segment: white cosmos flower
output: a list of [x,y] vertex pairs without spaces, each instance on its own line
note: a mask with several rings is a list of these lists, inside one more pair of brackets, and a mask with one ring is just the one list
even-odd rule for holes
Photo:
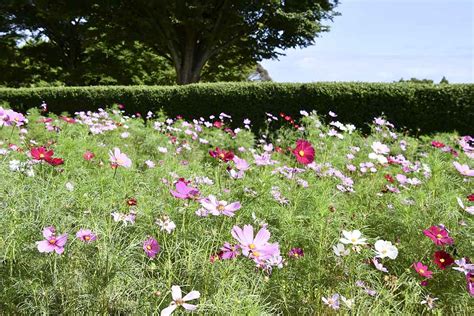
[[388,257],[391,259],[395,259],[398,255],[398,249],[389,241],[379,240],[375,242],[375,247],[376,253],[377,251],[376,257],[383,258]]
[[173,300],[168,307],[162,310],[160,314],[162,316],[166,316],[170,315],[180,306],[189,311],[194,311],[197,307],[197,305],[189,304],[185,302],[196,299],[200,298],[200,293],[197,291],[192,291],[183,297],[182,296],[182,292],[179,286],[174,285],[172,288],[172,296]]
[[385,145],[380,142],[376,141],[378,142],[373,142],[373,143],[371,146],[371,147],[375,153],[384,155],[389,153],[390,151],[389,147]]
[[346,244],[361,245],[365,245],[366,243],[366,238],[361,238],[362,236],[361,232],[358,230],[351,231],[347,231],[343,230],[342,235],[343,233],[344,238],[341,238],[340,241],[341,243]]
[[349,255],[350,251],[350,249],[345,249],[344,245],[340,243],[339,243],[335,246],[333,246],[333,250],[336,256],[345,256]]
[[353,305],[354,305],[355,299],[349,299],[341,295],[340,297],[342,301],[347,307],[348,309],[352,309]]

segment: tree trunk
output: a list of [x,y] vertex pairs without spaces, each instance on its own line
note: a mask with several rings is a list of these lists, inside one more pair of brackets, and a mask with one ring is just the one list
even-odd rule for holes
[[199,82],[202,69],[209,58],[209,54],[201,51],[197,40],[193,31],[189,31],[187,34],[187,38],[184,47],[181,52],[179,60],[175,60],[175,67],[177,75],[177,83],[181,85],[195,83]]

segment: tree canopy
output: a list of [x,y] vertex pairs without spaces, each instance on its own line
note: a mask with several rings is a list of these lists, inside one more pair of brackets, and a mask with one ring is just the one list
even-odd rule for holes
[[339,0],[130,0],[3,0],[0,4],[0,66],[2,70],[0,83],[18,85],[41,80],[72,85],[97,84],[166,84],[175,81],[180,84],[219,80],[241,80],[247,77],[259,60],[278,57],[284,53],[284,49],[312,45],[319,34],[330,29],[325,23],[338,14],[334,10]]

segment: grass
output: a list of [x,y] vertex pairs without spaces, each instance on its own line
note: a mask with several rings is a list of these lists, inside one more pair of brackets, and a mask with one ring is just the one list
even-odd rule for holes
[[[17,127],[1,127],[0,184],[0,312],[6,314],[157,314],[171,303],[171,285],[180,285],[184,293],[196,290],[201,292],[196,313],[216,315],[308,315],[337,313],[323,303],[322,298],[336,293],[355,300],[352,311],[341,302],[338,314],[428,314],[428,306],[419,303],[427,296],[437,297],[434,314],[467,315],[474,313],[473,299],[466,290],[465,274],[450,268],[441,271],[432,261],[433,252],[438,249],[422,230],[444,223],[456,245],[445,249],[456,259],[467,257],[474,258],[474,216],[461,209],[455,201],[458,196],[468,206],[466,196],[473,193],[473,183],[453,167],[453,160],[468,164],[468,157],[458,147],[459,136],[453,133],[414,138],[390,128],[372,126],[372,134],[341,132],[343,139],[326,135],[331,127],[322,125],[315,114],[302,118],[303,132],[286,125],[275,131],[267,129],[257,136],[244,128],[234,137],[220,128],[202,126],[195,139],[184,130],[195,131],[193,121],[188,128],[179,119],[168,126],[160,115],[145,124],[142,119],[125,117],[117,110],[109,115],[117,127],[101,134],[91,133],[87,124],[68,123],[54,116],[50,125],[60,127],[59,131],[47,131],[38,111],[32,109],[28,115],[27,134],[20,134]],[[225,241],[236,243],[231,234],[232,226],[250,224],[257,230],[262,222],[267,222],[272,242],[278,242],[285,262],[282,268],[274,267],[271,273],[257,269],[254,262],[242,256],[235,259],[210,262],[210,256],[218,252]],[[199,217],[194,213],[200,206],[198,202],[178,199],[169,194],[180,177],[193,181],[204,197],[214,193],[220,200],[240,201],[242,207],[234,217],[217,216]],[[367,157],[375,140],[389,146],[391,156],[402,154],[413,164],[420,161],[420,169],[406,175],[421,180],[421,184],[403,187],[395,180],[400,193],[386,192],[386,174],[395,175],[404,173],[398,164],[380,164]],[[11,160],[28,162],[30,147],[47,146],[54,150],[54,156],[64,158],[64,164],[54,167],[44,163],[31,165],[34,176],[10,169]],[[211,157],[207,151],[216,147],[231,150],[252,164],[242,179],[231,179],[225,169],[234,163],[223,163]],[[69,237],[63,255],[39,252],[35,242],[43,240],[42,229],[54,225],[58,233],[68,233]],[[336,256],[333,251],[344,231],[360,230],[369,244],[343,258]],[[323,170],[317,171],[300,164],[286,148],[293,147],[298,138],[309,140],[316,150],[315,161]],[[376,270],[370,261],[375,255],[373,244],[379,239],[390,241],[400,250],[397,259],[381,259],[389,274]],[[251,151],[262,154],[264,142],[283,148],[283,153],[271,152],[276,165],[256,166]],[[109,162],[109,150],[119,147],[134,162],[131,168],[118,167],[115,176]],[[353,180],[353,192],[341,192],[337,187],[342,180],[327,174],[329,167],[328,163]],[[420,285],[421,278],[411,266],[420,260],[435,273],[426,287]],[[149,236],[157,239],[162,249],[154,259],[147,258],[142,245]],[[136,211],[136,223],[127,225],[113,220],[111,212],[127,213]],[[177,226],[171,234],[161,231],[155,220],[167,214]],[[74,237],[80,228],[91,229],[98,239],[88,245]],[[298,167],[305,170],[290,179],[272,171],[281,166]],[[433,139],[458,149],[459,158],[430,145]],[[270,193],[276,186],[289,203],[281,205]],[[298,259],[288,257],[287,252],[294,247],[303,248],[304,256]],[[375,162],[376,172],[360,172],[359,163]],[[360,280],[377,293],[372,296],[356,284]],[[352,161],[346,157],[354,146],[361,148]],[[196,177],[208,177],[214,184],[197,184]],[[87,149],[96,155],[90,162],[82,156]],[[133,196],[138,204],[131,207],[125,202]],[[357,171],[349,173],[346,164],[357,165]],[[152,160],[157,166],[148,169],[145,160]],[[408,143],[404,152],[399,145],[402,139]],[[8,143],[16,144],[21,150],[8,149]],[[298,184],[297,179],[307,181],[308,188]],[[158,146],[167,148],[167,153],[159,152]],[[68,182],[74,186],[72,191],[65,186]]]

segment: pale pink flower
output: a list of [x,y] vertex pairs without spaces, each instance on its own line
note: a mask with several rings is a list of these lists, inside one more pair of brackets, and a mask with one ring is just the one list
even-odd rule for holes
[[218,201],[216,197],[213,195],[209,195],[208,198],[202,199],[200,202],[201,205],[212,214],[217,216],[220,215],[224,215],[229,216],[231,217],[235,215],[234,212],[241,208],[241,204],[238,202],[234,202],[230,204],[229,205],[227,201]]
[[466,176],[474,176],[474,169],[470,169],[470,167],[466,164],[461,164],[457,162],[453,162],[453,164],[460,174]]
[[189,311],[193,311],[197,309],[197,305],[189,304],[185,302],[196,299],[200,298],[200,293],[197,291],[192,291],[183,297],[182,296],[182,292],[180,286],[173,285],[172,288],[172,296],[173,300],[168,307],[162,310],[160,314],[162,316],[166,316],[170,315],[180,306]]
[[122,166],[126,168],[130,168],[132,164],[132,162],[128,157],[128,156],[120,151],[120,149],[115,147],[113,152],[109,150],[109,155],[110,161],[113,167],[115,168],[119,166]]

